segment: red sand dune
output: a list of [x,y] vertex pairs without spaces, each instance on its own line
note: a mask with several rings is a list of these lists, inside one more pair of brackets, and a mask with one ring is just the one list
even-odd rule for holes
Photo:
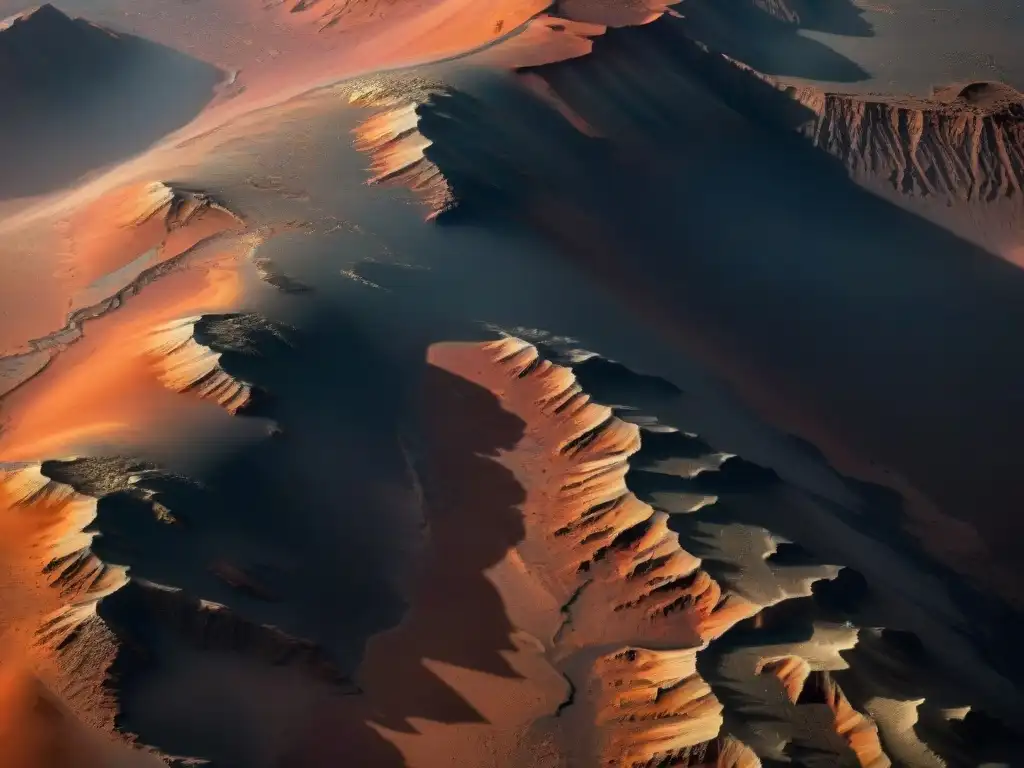
[[167,323],[200,314],[234,310],[240,293],[240,279],[234,265],[219,265],[214,253],[203,271],[195,269],[167,274],[115,311],[88,323],[86,337],[66,350],[29,385],[6,396],[2,406],[9,424],[0,437],[0,459],[8,461],[37,459],[72,454],[96,442],[131,435],[173,435],[190,422],[185,400],[160,382],[160,365],[154,366],[152,333]]
[[109,192],[73,214],[63,226],[66,246],[63,256],[63,265],[67,275],[78,285],[84,286],[123,267],[149,251],[155,251],[153,262],[158,263],[182,254],[203,240],[224,231],[238,228],[240,223],[237,217],[202,194],[176,190],[160,182],[149,182],[130,185]]
[[154,756],[105,742],[101,737],[82,726],[61,702],[34,677],[6,663],[0,670],[0,764],[14,768],[158,768],[165,764]]
[[67,655],[54,654],[55,643],[82,628],[95,614],[96,601],[126,583],[125,569],[103,565],[90,551],[92,534],[84,533],[96,516],[96,501],[42,475],[38,464],[0,469],[0,551],[5,567],[0,580],[0,653],[4,666],[22,664],[44,677],[91,725],[110,730],[116,706],[102,688],[103,680],[114,651],[108,635],[99,628]]

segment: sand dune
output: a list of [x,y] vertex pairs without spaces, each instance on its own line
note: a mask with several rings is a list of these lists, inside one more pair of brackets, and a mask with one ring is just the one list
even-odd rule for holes
[[[152,332],[150,353],[156,360],[157,375],[164,385],[176,392],[193,392],[201,398],[212,400],[234,415],[250,404],[254,393],[253,386],[234,377],[221,366],[220,359],[224,350],[244,354],[254,354],[259,346],[252,340],[263,333],[280,340],[282,332],[255,315],[229,315],[225,316],[201,316],[178,319],[161,326]],[[208,339],[210,343],[201,343],[196,336]]]
[[84,768],[157,768],[165,763],[154,756],[109,744],[77,722],[73,714],[34,677],[5,665],[0,671],[0,698],[2,717],[0,724],[0,757],[5,764],[22,768],[70,768],[74,766]]
[[[90,285],[110,276],[151,252],[155,252],[145,267],[151,266],[184,253],[200,242],[222,231],[236,229],[242,224],[239,218],[201,192],[175,189],[161,182],[151,182],[117,189],[104,195],[70,217],[66,225],[66,252],[63,266],[76,279]],[[77,298],[77,304],[88,303]]]
[[[842,1],[722,0],[721,7],[650,0],[281,0],[210,0],[200,32],[191,12],[166,9],[167,30],[187,17],[197,39],[172,41],[233,71],[215,106],[174,135],[209,99],[220,69],[43,7],[0,24],[0,99],[17,107],[0,129],[12,171],[0,197],[48,196],[9,202],[19,264],[1,264],[5,387],[0,452],[0,760],[28,768],[194,765],[255,768],[516,766],[943,768],[1015,764],[1024,731],[1012,560],[1013,438],[1019,415],[1012,332],[1020,315],[1014,270],[946,234],[955,219],[1012,223],[1024,176],[1021,94],[991,82],[947,87],[924,99],[846,94],[776,80],[742,57],[745,19],[806,55],[809,31],[867,38],[869,13]],[[843,473],[877,455],[937,497],[936,505],[901,476],[885,488]],[[86,175],[153,145],[155,150],[81,186]],[[889,204],[892,199],[941,223],[937,228]],[[418,199],[432,224],[404,207]]]
[[[233,308],[240,288],[237,267],[225,264],[223,252],[214,248],[195,257],[208,271],[170,271],[114,312],[107,312],[85,324],[89,331],[79,342],[63,350],[33,382],[33,386],[19,388],[6,397],[3,405],[9,424],[0,438],[0,454],[7,459],[36,459],[73,453],[115,435],[144,439],[151,434],[146,426],[184,424],[203,417],[177,400],[176,393],[164,387],[153,367],[153,333],[168,323],[199,314],[220,312]],[[120,301],[115,294],[114,307]],[[173,441],[174,429],[168,436]]]
[[[241,220],[201,193],[176,190],[157,181],[117,189],[74,211],[61,226],[60,258],[56,264],[44,262],[26,266],[27,273],[4,285],[5,301],[22,311],[19,318],[4,328],[3,344],[9,349],[30,348],[31,352],[11,355],[8,362],[38,358],[48,361],[68,345],[81,338],[83,324],[120,306],[125,300],[164,273],[199,244],[219,234],[241,228]],[[41,279],[41,271],[57,268],[56,283],[38,294],[25,291],[26,286]],[[8,392],[27,378],[16,375],[0,383],[0,392]],[[37,332],[47,327],[52,328],[60,321],[64,326],[43,336]]]

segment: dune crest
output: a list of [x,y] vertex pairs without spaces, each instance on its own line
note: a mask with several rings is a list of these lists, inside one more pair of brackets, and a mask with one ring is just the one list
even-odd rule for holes
[[611,27],[640,26],[656,20],[666,13],[671,12],[672,7],[679,4],[681,0],[557,0],[554,6],[555,13],[570,19],[605,25]]
[[197,342],[194,337],[196,325],[203,317],[189,317],[167,323],[153,331],[151,352],[158,361],[156,367],[158,377],[169,389],[179,392],[193,391],[201,398],[212,400],[233,414],[249,403],[252,393],[252,386],[231,376],[220,365],[221,354]]
[[654,757],[671,759],[673,764],[694,765],[704,764],[703,760],[695,761],[717,738],[723,724],[722,707],[707,684],[696,671],[696,650],[656,651],[639,648],[628,648],[600,658],[593,667],[594,683],[601,690],[597,696],[595,726],[597,730],[602,764],[645,765]]
[[791,702],[796,703],[811,672],[810,667],[806,660],[797,656],[787,656],[778,659],[762,660],[756,669],[757,674],[766,674],[773,675],[782,683]]
[[[251,403],[254,393],[254,385],[234,377],[223,368],[220,361],[225,351],[249,355],[259,354],[259,335],[265,335],[284,342],[282,331],[256,315],[236,314],[185,317],[163,324],[151,332],[149,353],[155,360],[156,375],[167,388],[177,392],[193,392],[201,398],[211,400],[234,415]],[[199,340],[197,334],[206,339],[207,344]]]
[[[680,548],[678,537],[667,528],[666,517],[632,495],[625,483],[629,457],[639,449],[639,428],[616,418],[608,407],[593,403],[576,382],[571,370],[542,359],[535,346],[513,337],[480,345],[449,344],[431,347],[430,362],[491,390],[505,408],[526,422],[526,441],[501,459],[516,474],[528,494],[523,506],[526,539],[516,548],[527,568],[562,605],[562,621],[551,640],[553,657],[563,660],[580,698],[591,702],[596,718],[587,728],[602,762],[638,766],[659,760],[678,759],[684,765],[759,765],[751,754],[722,742],[722,707],[696,669],[696,653],[739,621],[756,614],[761,607],[723,589],[700,566],[700,560]],[[621,650],[591,658],[594,648],[617,647]],[[645,650],[652,641],[675,649]],[[704,762],[720,752],[727,763]]]
[[[428,221],[455,207],[456,203],[452,190],[438,167],[427,158],[425,153],[432,143],[418,131],[417,103],[410,102],[387,108],[364,121],[355,130],[354,146],[358,150],[368,154],[371,159],[369,184],[391,184],[411,189],[422,201],[428,210]],[[353,103],[370,106],[376,103],[390,104],[394,100],[387,94],[358,93],[349,98]]]
[[816,672],[808,679],[797,705],[801,705],[805,696],[809,702],[825,704],[833,715],[835,732],[844,739],[856,757],[861,768],[888,768],[893,764],[883,751],[879,742],[877,726],[869,719],[853,708],[834,679],[826,672]]
[[[626,484],[631,458],[640,451],[644,429],[617,418],[609,407],[592,402],[571,371],[542,357],[535,345],[509,336],[500,341],[476,345],[444,345],[431,348],[431,362],[493,391],[503,406],[526,423],[525,440],[500,460],[513,471],[527,492],[523,508],[526,536],[516,548],[527,569],[562,605],[562,622],[551,639],[551,654],[574,685],[575,699],[594,712],[592,749],[604,764],[648,765],[667,760],[679,765],[761,765],[753,750],[724,729],[723,701],[698,669],[702,652],[718,654],[716,641],[742,622],[748,631],[762,625],[763,612],[784,601],[806,599],[815,581],[835,578],[840,570],[831,566],[779,568],[780,585],[796,578],[800,588],[765,593],[761,603],[740,596],[710,576],[667,526],[668,516],[636,498]],[[762,674],[779,678],[781,699],[763,711],[793,724],[765,754],[791,754],[790,750],[816,749],[839,760],[856,755],[860,767],[890,766],[873,719],[853,707],[827,671],[848,667],[838,652],[856,645],[855,629],[818,627],[806,642],[783,642],[773,648],[739,640],[727,640],[724,664],[713,677],[734,707],[734,691],[757,691]],[[813,701],[826,705],[828,714],[805,721],[797,710]],[[764,559],[775,552],[774,539],[765,538]],[[562,714],[579,718],[574,702]],[[703,470],[714,475],[724,471],[724,466]]]
[[41,463],[0,466],[0,529],[3,533],[2,551],[7,570],[0,584],[3,597],[0,651],[6,660],[24,660],[46,674],[59,693],[94,726],[111,728],[114,706],[102,682],[115,652],[110,632],[98,622],[97,609],[99,601],[123,588],[128,582],[127,569],[101,561],[91,550],[96,533],[91,527],[97,518],[97,498],[47,476]]
[[80,493],[70,486],[52,479],[44,474],[41,464],[29,464],[18,467],[0,468],[0,481],[8,516],[6,523],[29,538],[29,549],[37,559],[40,573],[45,574],[47,586],[65,602],[68,613],[80,618],[93,611],[96,601],[122,587],[128,581],[125,569],[103,563],[91,551],[91,544],[96,534],[88,531],[97,514],[97,499]]
[[128,266],[131,262],[152,252],[149,263],[157,263],[182,254],[200,242],[221,232],[240,229],[242,222],[240,218],[202,192],[180,189],[161,182],[147,182],[123,187],[103,195],[70,218],[66,226],[65,268],[83,282],[90,283]]
[[[61,318],[42,317],[36,307],[25,307],[25,329],[17,322],[10,324],[0,342],[10,348],[29,349],[0,359],[13,367],[21,361],[50,360],[82,337],[84,324],[120,307],[126,299],[163,274],[199,246],[224,233],[239,232],[243,224],[240,218],[201,192],[177,189],[157,181],[123,187],[103,195],[75,212],[59,226],[62,242],[56,291],[37,302]],[[62,328],[29,340],[19,334],[52,321],[51,328],[63,321]],[[15,284],[8,289],[15,308],[28,301],[22,285]],[[0,380],[0,394],[6,394],[25,382],[31,376]],[[41,264],[25,276],[25,280],[36,278],[35,269],[45,269]],[[44,366],[35,364],[36,373]]]
[[756,614],[760,607],[734,594],[725,594],[717,582],[700,568],[700,560],[680,548],[677,536],[667,528],[667,515],[638,500],[625,484],[630,458],[640,447],[639,428],[615,417],[609,407],[594,403],[576,382],[572,371],[541,358],[535,346],[516,339],[505,339],[488,349],[499,371],[519,386],[506,389],[524,420],[539,427],[535,438],[548,456],[551,470],[541,473],[539,463],[532,462],[523,469],[539,473],[550,508],[533,522],[544,531],[543,541],[566,596],[575,595],[570,611],[572,619],[561,640],[570,645],[576,632],[588,642],[644,642],[652,633],[696,646],[725,632],[732,624]]

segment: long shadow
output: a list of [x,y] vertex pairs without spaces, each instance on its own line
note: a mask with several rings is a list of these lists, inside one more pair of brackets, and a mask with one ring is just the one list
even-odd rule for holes
[[0,198],[40,195],[66,186],[87,173],[136,154],[193,119],[210,100],[223,73],[215,67],[161,45],[131,35],[111,32],[80,19],[71,19],[47,4],[0,32],[0,102],[5,110],[0,125]]
[[[100,503],[94,552],[104,560],[130,566],[132,577],[183,590],[179,600],[132,585],[102,602],[99,611],[123,644],[110,684],[118,690],[120,727],[170,754],[196,755],[221,768],[245,765],[268,722],[260,713],[294,700],[271,732],[293,729],[295,748],[282,758],[286,765],[318,766],[347,761],[362,765],[401,766],[404,758],[368,722],[409,732],[408,718],[481,724],[485,719],[424,664],[425,659],[508,678],[520,677],[501,654],[516,649],[502,599],[486,574],[524,534],[518,504],[524,497],[512,474],[493,460],[497,451],[512,449],[522,434],[522,424],[483,389],[424,362],[430,343],[452,338],[473,339],[479,330],[420,322],[397,339],[380,329],[406,310],[383,293],[356,309],[323,303],[300,331],[252,336],[260,354],[223,353],[223,367],[268,393],[248,414],[276,422],[274,436],[224,457],[193,482],[130,462],[91,463],[55,475],[93,492],[108,492]],[[117,474],[141,473],[138,485],[111,493]],[[207,702],[201,724],[185,704],[190,695]],[[345,676],[363,685],[364,693],[353,696]],[[199,599],[226,606],[210,614]],[[270,709],[249,706],[247,697],[270,703]]]
[[414,593],[410,597],[410,610],[399,627],[371,640],[360,680],[379,713],[380,722],[392,728],[413,729],[405,722],[412,716],[439,722],[484,722],[483,718],[423,665],[426,659],[509,678],[520,677],[500,653],[516,651],[509,637],[514,632],[497,589],[485,576],[525,535],[519,505],[526,496],[511,472],[495,461],[498,451],[512,450],[523,434],[523,422],[502,409],[492,393],[440,368],[429,366],[423,381],[421,403],[423,438],[422,474],[427,512],[428,548]]
[[838,35],[860,37],[867,37],[873,35],[873,27],[864,17],[864,11],[849,0],[756,0],[744,3],[729,0],[718,7],[739,10],[736,6],[743,7],[756,6],[764,13],[806,30],[811,30]]
[[[1014,543],[1024,530],[1024,519],[1002,512],[1024,505],[1017,436],[1024,427],[1024,406],[1016,383],[1024,379],[1024,360],[1015,352],[1024,319],[1024,271],[858,188],[837,164],[800,141],[757,120],[774,102],[791,109],[792,103],[745,72],[722,77],[723,62],[689,44],[679,21],[665,18],[640,30],[611,30],[591,57],[544,70],[544,74],[576,111],[600,129],[610,125],[611,140],[594,141],[575,133],[554,111],[510,85],[496,82],[472,96],[452,94],[422,108],[421,131],[434,143],[428,152],[465,203],[449,222],[516,219],[543,233],[574,263],[600,278],[663,335],[688,345],[695,332],[723,358],[733,357],[758,374],[760,389],[783,393],[856,453],[897,471],[951,514],[975,525],[994,557],[1010,568],[1018,567]],[[745,80],[744,90],[721,90],[737,79]],[[639,48],[649,66],[636,66]]]
[[[853,37],[871,37],[874,33],[873,27],[863,18],[863,12],[848,0],[765,0],[763,9],[751,0],[696,0],[685,5],[685,24],[690,35],[713,48],[770,75],[836,82],[857,82],[869,79],[872,75],[855,62],[818,41],[799,34],[803,30]],[[777,7],[775,13],[767,9]]]

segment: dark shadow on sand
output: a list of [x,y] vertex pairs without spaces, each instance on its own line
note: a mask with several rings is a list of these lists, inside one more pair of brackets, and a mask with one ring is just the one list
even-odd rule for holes
[[215,87],[224,77],[217,68],[166,47],[131,35],[111,32],[80,19],[71,19],[46,4],[25,20],[15,22],[10,28],[0,31],[0,167],[0,199],[38,195],[65,187],[88,173],[137,154],[162,137],[190,122],[213,97]]
[[[288,332],[288,342],[261,336],[257,356],[225,352],[220,363],[232,373],[269,393],[247,413],[274,420],[280,431],[211,465],[196,482],[158,473],[142,483],[173,516],[173,523],[155,518],[150,502],[131,492],[117,492],[100,501],[95,551],[102,559],[130,566],[132,576],[183,590],[174,610],[132,585],[102,602],[99,610],[125,644],[110,678],[120,697],[119,726],[167,753],[203,757],[219,768],[243,768],[247,735],[267,725],[242,714],[245,696],[273,699],[300,691],[298,745],[283,764],[318,767],[339,764],[403,766],[402,754],[366,722],[409,732],[409,717],[449,723],[483,723],[485,718],[423,664],[430,660],[509,678],[520,677],[501,654],[515,649],[502,599],[485,574],[524,536],[519,504],[525,496],[511,473],[494,460],[499,450],[510,450],[522,436],[522,426],[488,391],[424,362],[433,341],[480,338],[478,328],[413,325],[406,336],[390,339],[381,320],[407,311],[385,292],[370,292],[360,310],[325,303],[302,329]],[[234,658],[288,675],[287,690],[275,691],[273,673],[239,681],[237,706],[193,724],[186,700],[161,701],[162,717],[153,714],[152,690],[166,690],[170,674],[178,693],[191,690],[196,700],[218,700],[192,663],[226,664]],[[228,614],[204,620],[197,598],[224,605]],[[215,564],[226,564],[246,578],[233,584],[216,573]],[[298,640],[297,647],[259,628],[265,624]],[[345,676],[364,687],[354,696]],[[422,483],[422,509],[412,504]]]
[[828,425],[855,453],[895,470],[939,503],[944,511],[974,524],[997,558],[1014,565],[1022,518],[1002,512],[1024,504],[1018,436],[1024,431],[1024,404],[1017,384],[1024,379],[1024,359],[1016,351],[1024,324],[1024,272],[974,245],[859,188],[836,162],[776,126],[793,124],[793,102],[756,79],[701,51],[686,39],[684,22],[666,18],[640,29],[612,30],[595,44],[595,55],[541,71],[576,111],[600,129],[611,123],[611,140],[591,140],[576,132],[555,111],[508,84],[493,82],[472,96],[455,93],[422,107],[421,131],[433,142],[427,153],[448,177],[463,205],[448,221],[525,223],[547,236],[569,260],[601,279],[664,335],[682,343],[695,332],[723,358],[734,357],[759,375],[762,388],[798,398],[808,417]]
[[431,364],[424,375],[420,408],[423,437],[421,467],[428,525],[427,548],[406,617],[397,628],[371,639],[360,678],[383,726],[410,731],[410,716],[445,723],[481,723],[487,721],[423,665],[426,659],[504,677],[520,677],[500,654],[517,650],[509,638],[515,630],[506,615],[503,599],[484,572],[498,563],[523,537],[525,532],[519,505],[526,497],[512,473],[495,460],[498,452],[512,450],[523,434],[523,422],[502,409],[491,392]]
[[853,83],[869,79],[871,75],[858,64],[820,42],[800,34],[804,30],[853,37],[871,37],[875,33],[872,27],[863,17],[863,12],[849,0],[781,0],[766,0],[765,5],[785,5],[795,10],[795,15],[787,17],[783,14],[774,15],[756,6],[752,0],[691,0],[684,9],[686,31],[691,37],[756,69],[770,75],[824,81]]

